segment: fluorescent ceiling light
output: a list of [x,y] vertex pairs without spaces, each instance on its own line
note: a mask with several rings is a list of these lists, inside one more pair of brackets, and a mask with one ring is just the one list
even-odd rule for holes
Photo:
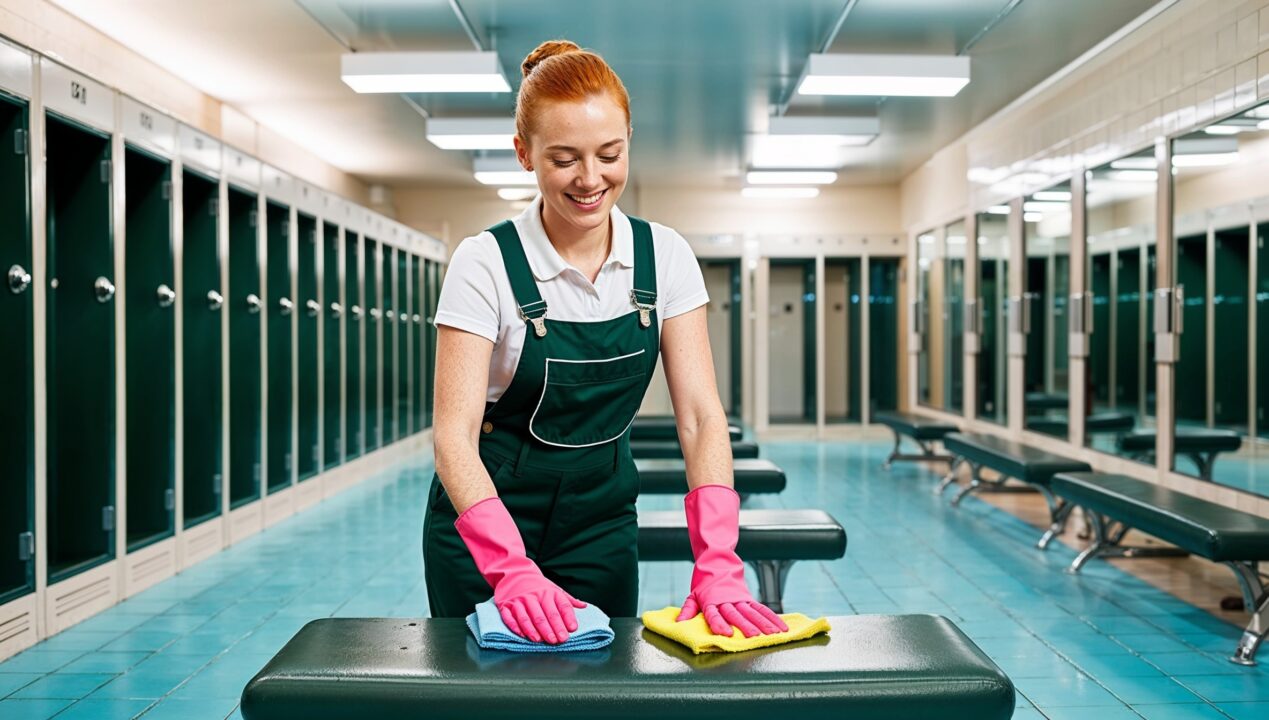
[[1154,157],[1127,157],[1111,162],[1110,167],[1116,170],[1152,170],[1156,168],[1157,162]]
[[828,171],[772,171],[761,170],[757,171],[748,171],[746,178],[748,183],[755,185],[821,185],[830,184],[836,181],[838,176],[836,172]]
[[747,187],[742,189],[742,197],[756,199],[805,199],[817,197],[820,191],[814,187]]
[[923,234],[918,237],[918,242],[922,244],[931,244],[935,242],[935,236],[931,234]]
[[496,52],[368,52],[364,53],[346,53],[341,56],[341,79],[358,93],[413,93],[510,92],[510,87],[502,74]]
[[538,190],[534,188],[505,187],[507,188],[501,188],[496,192],[501,199],[512,201],[527,200],[534,198],[537,194]]
[[432,118],[427,121],[427,139],[439,148],[450,150],[510,150],[514,148],[515,123],[513,118]]
[[947,245],[962,245],[966,244],[967,240],[966,236],[960,235],[949,235],[946,239]]
[[965,56],[847,54],[811,54],[798,89],[798,94],[809,95],[922,96],[955,96],[970,80],[970,58]]
[[988,207],[986,211],[988,214],[999,215],[1010,215],[1010,207],[1007,205],[996,205]]
[[[1237,125],[1220,124],[1210,126],[1204,129],[1204,133],[1212,135],[1234,135],[1243,132],[1248,129]],[[1250,129],[1254,129],[1253,125]]]
[[1238,139],[1234,137],[1185,137],[1173,141],[1173,168],[1211,167],[1232,164],[1238,160]]
[[754,168],[765,169],[784,169],[791,168],[814,169],[834,169],[842,167],[846,163],[841,143],[831,140],[827,140],[822,136],[769,136],[759,135],[754,138],[750,165]]
[[1063,202],[1047,201],[1026,201],[1023,206],[1024,212],[1029,213],[1060,212],[1069,212],[1070,209],[1068,204]]
[[524,170],[514,156],[500,156],[498,157],[481,157],[473,159],[473,167],[475,179],[482,184],[491,185],[517,185],[536,186],[537,182],[535,173]]
[[1158,173],[1153,170],[1120,170],[1107,173],[1107,179],[1120,182],[1156,182]]
[[810,139],[826,144],[861,146],[869,144],[880,132],[880,119],[875,116],[859,116],[855,117],[771,117],[768,128],[768,136],[792,136]]
[[1055,202],[1065,203],[1070,201],[1073,195],[1068,191],[1040,191],[1032,194],[1032,199],[1036,201]]
[[1023,216],[1024,222],[1034,223],[1039,222],[1044,218],[1043,214],[1039,212],[1026,212]]
[[1227,165],[1237,162],[1239,155],[1236,151],[1228,153],[1219,153],[1179,155],[1173,155],[1173,167],[1180,168],[1213,167]]

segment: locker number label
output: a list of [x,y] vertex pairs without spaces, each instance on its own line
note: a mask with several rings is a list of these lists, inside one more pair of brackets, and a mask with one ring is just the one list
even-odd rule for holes
[[71,81],[71,98],[82,105],[87,105],[88,99],[88,88],[77,81]]

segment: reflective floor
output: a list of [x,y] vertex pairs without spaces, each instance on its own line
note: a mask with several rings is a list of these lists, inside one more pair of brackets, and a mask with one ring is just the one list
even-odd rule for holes
[[[783,495],[751,498],[749,507],[824,507],[848,528],[849,548],[844,561],[796,565],[790,576],[785,609],[812,614],[887,613],[939,613],[952,619],[1010,674],[1019,691],[1017,718],[1269,718],[1269,656],[1251,670],[1225,662],[1241,630],[1106,563],[1094,562],[1076,579],[1062,573],[1074,552],[1057,544],[1044,554],[1031,547],[1038,531],[1015,516],[972,497],[956,510],[930,492],[937,476],[914,464],[881,472],[889,441],[763,444],[763,453],[786,469],[790,486]],[[422,502],[431,469],[420,465],[389,472],[295,517],[1,664],[0,719],[83,718],[237,718],[238,697],[246,681],[309,619],[327,616],[411,616],[426,613],[419,550]],[[689,581],[690,564],[645,564],[641,569],[641,607],[651,609],[681,602]],[[676,507],[677,497],[657,496],[641,499],[641,508]]]

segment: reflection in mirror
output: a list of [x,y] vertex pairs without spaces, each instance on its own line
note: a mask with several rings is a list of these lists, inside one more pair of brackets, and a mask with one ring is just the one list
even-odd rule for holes
[[1153,462],[1155,431],[1154,411],[1155,403],[1154,338],[1150,325],[1155,281],[1156,249],[1155,245],[1156,163],[1152,149],[1110,162],[1086,173],[1087,263],[1088,290],[1092,293],[1091,331],[1087,366],[1086,409],[1086,445],[1146,463]]
[[944,238],[946,287],[943,306],[942,324],[945,329],[944,336],[945,353],[944,364],[945,409],[958,414],[963,411],[964,381],[963,367],[964,351],[964,313],[966,238],[964,221],[958,221],[945,228]]
[[1173,141],[1175,275],[1181,324],[1174,387],[1176,422],[1174,470],[1261,495],[1269,495],[1269,444],[1259,439],[1269,434],[1269,421],[1265,401],[1269,394],[1269,257],[1264,257],[1264,239],[1269,233],[1269,190],[1264,169],[1269,161],[1269,103],[1222,120]]
[[1068,323],[1067,305],[1070,283],[1071,192],[1069,182],[1033,194],[1024,200],[1024,245],[1026,257],[1024,301],[1029,318],[1024,367],[1026,426],[1032,430],[1064,438],[1068,436]]
[[980,419],[1003,425],[1007,425],[1007,344],[1006,307],[1008,296],[1008,272],[1009,246],[1007,217],[1010,211],[1007,205],[999,205],[977,215],[979,270],[980,347],[977,363],[977,414]]
[[941,248],[934,230],[918,235],[918,302],[916,323],[920,344],[918,363],[918,397],[920,404],[939,409],[944,409],[943,366],[943,329],[939,320],[943,311],[943,265]]

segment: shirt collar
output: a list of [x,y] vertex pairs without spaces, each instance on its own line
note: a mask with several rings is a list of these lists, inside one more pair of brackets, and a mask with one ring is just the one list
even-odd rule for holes
[[[541,219],[542,197],[540,193],[525,210],[513,220],[521,240],[531,270],[536,280],[544,282],[557,276],[570,266],[559,254],[548,238]],[[633,268],[633,233],[630,221],[615,205],[610,213],[610,220],[613,230],[612,247],[604,265],[615,262],[627,268]]]

